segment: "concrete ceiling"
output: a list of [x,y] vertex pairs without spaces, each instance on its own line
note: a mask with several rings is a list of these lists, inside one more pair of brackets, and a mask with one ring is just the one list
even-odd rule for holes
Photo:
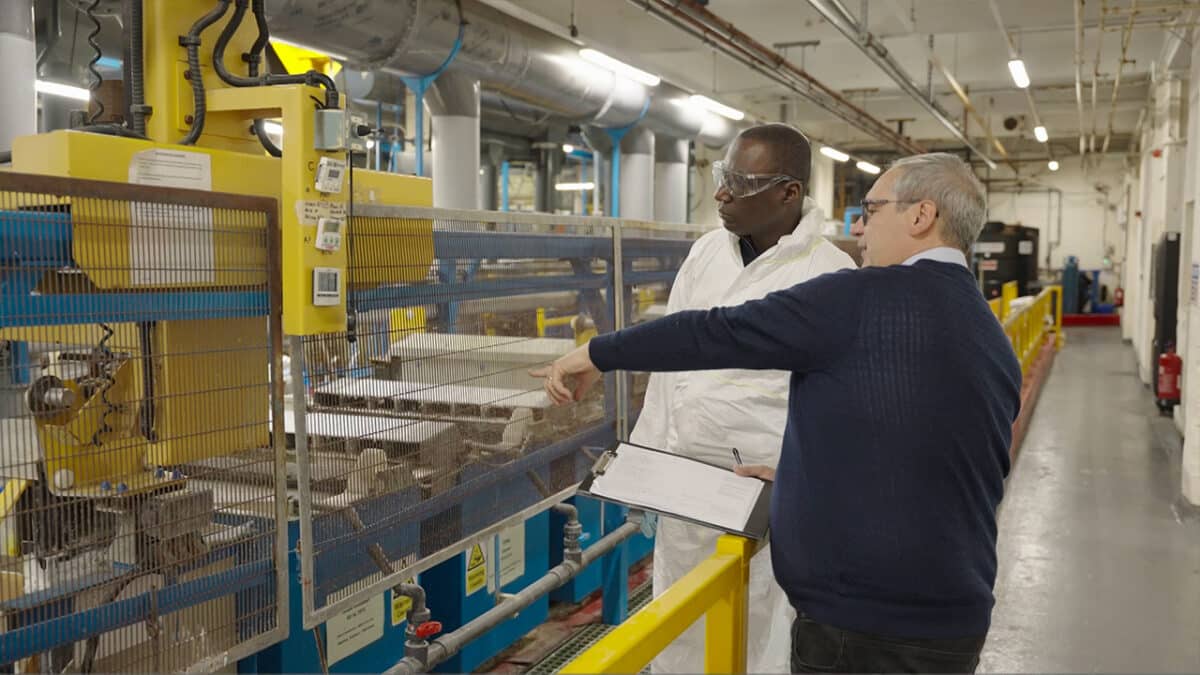
[[[573,16],[579,40],[691,90],[742,108],[763,120],[787,119],[826,141],[868,150],[875,142],[775,83],[724,56],[625,0],[516,0],[507,4],[565,34]],[[932,35],[935,55],[969,92],[973,103],[1004,143],[1020,152],[1045,155],[1047,148],[1033,141],[1030,109],[1024,93],[1013,86],[1007,69],[1008,47],[986,0],[842,0],[858,16],[865,5],[868,26],[916,82],[926,87],[929,68],[929,40]],[[1107,132],[1111,110],[1115,149],[1123,150],[1149,94],[1149,77],[1171,31],[1187,36],[1190,10],[1200,10],[1200,0],[1142,0],[1131,22],[1131,0],[1087,0],[1084,7],[1084,133],[1096,130],[1098,146]],[[862,53],[803,0],[709,0],[708,9],[765,45],[817,40],[817,47],[779,49],[792,61],[881,120],[912,118],[904,132],[931,147],[949,145],[953,138]],[[1002,17],[1029,71],[1036,108],[1051,137],[1050,151],[1060,157],[1077,151],[1081,129],[1075,101],[1075,38],[1074,3],[1070,0],[998,0]],[[963,105],[936,69],[931,78],[935,95],[953,115],[963,115]],[[1112,105],[1112,83],[1118,69],[1123,31],[1129,30],[1129,43],[1115,109]],[[1095,108],[1091,105],[1093,72],[1098,70]],[[1004,129],[1006,116],[1018,120],[1016,130]],[[970,136],[983,136],[982,130],[971,120]],[[1180,20],[1174,28],[1163,23]]]

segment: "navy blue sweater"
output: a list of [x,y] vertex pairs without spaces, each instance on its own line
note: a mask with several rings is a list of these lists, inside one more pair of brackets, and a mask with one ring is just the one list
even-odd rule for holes
[[1010,430],[1019,408],[1021,372],[1010,344],[965,267],[922,260],[916,264],[832,273],[737,307],[683,312],[591,340],[589,354],[599,370],[675,371],[731,368],[792,370],[788,419],[771,507],[771,551],[776,577],[795,607],[817,621],[848,630],[912,639],[950,639],[984,635],[989,627],[996,570],[996,513],[1009,467]]

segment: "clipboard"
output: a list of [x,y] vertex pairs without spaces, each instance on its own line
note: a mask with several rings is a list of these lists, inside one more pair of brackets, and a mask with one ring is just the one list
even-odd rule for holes
[[[659,514],[717,530],[758,540],[766,540],[773,483],[759,479],[736,476],[727,468],[709,462],[626,442],[618,442],[601,454],[593,466],[590,474],[579,486],[578,493],[600,500]],[[688,484],[670,481],[666,475],[634,475],[643,466],[655,468],[654,473],[686,476],[695,485],[701,485],[701,494],[695,494]],[[605,475],[621,479],[622,485],[605,485]],[[709,491],[714,485],[722,494],[714,495]],[[622,456],[632,463],[622,464]],[[757,496],[749,494],[757,486]]]

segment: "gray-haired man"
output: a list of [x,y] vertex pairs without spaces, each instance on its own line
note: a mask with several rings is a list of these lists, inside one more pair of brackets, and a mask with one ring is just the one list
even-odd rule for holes
[[[861,221],[855,226],[868,268],[829,274],[739,306],[681,313],[597,338],[542,370],[548,394],[557,402],[572,400],[608,370],[678,371],[733,368],[791,370],[788,418],[771,509],[771,546],[774,573],[799,615],[793,627],[792,670],[848,672],[961,672],[974,670],[990,623],[996,567],[996,514],[1009,464],[1010,427],[1018,412],[1021,372],[1010,345],[966,267],[966,253],[984,223],[984,192],[968,166],[952,155],[934,153],[898,161],[869,191]],[[738,472],[775,481],[775,470],[748,466]],[[574,376],[573,391],[564,381]]]

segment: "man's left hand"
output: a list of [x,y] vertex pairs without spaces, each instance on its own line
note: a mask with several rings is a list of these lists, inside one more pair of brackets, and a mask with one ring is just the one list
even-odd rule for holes
[[[587,345],[582,345],[547,366],[529,371],[531,376],[544,378],[544,388],[551,401],[557,405],[563,405],[575,401],[579,401],[601,376],[600,372],[591,361]],[[573,378],[573,390],[567,383],[568,378]]]

